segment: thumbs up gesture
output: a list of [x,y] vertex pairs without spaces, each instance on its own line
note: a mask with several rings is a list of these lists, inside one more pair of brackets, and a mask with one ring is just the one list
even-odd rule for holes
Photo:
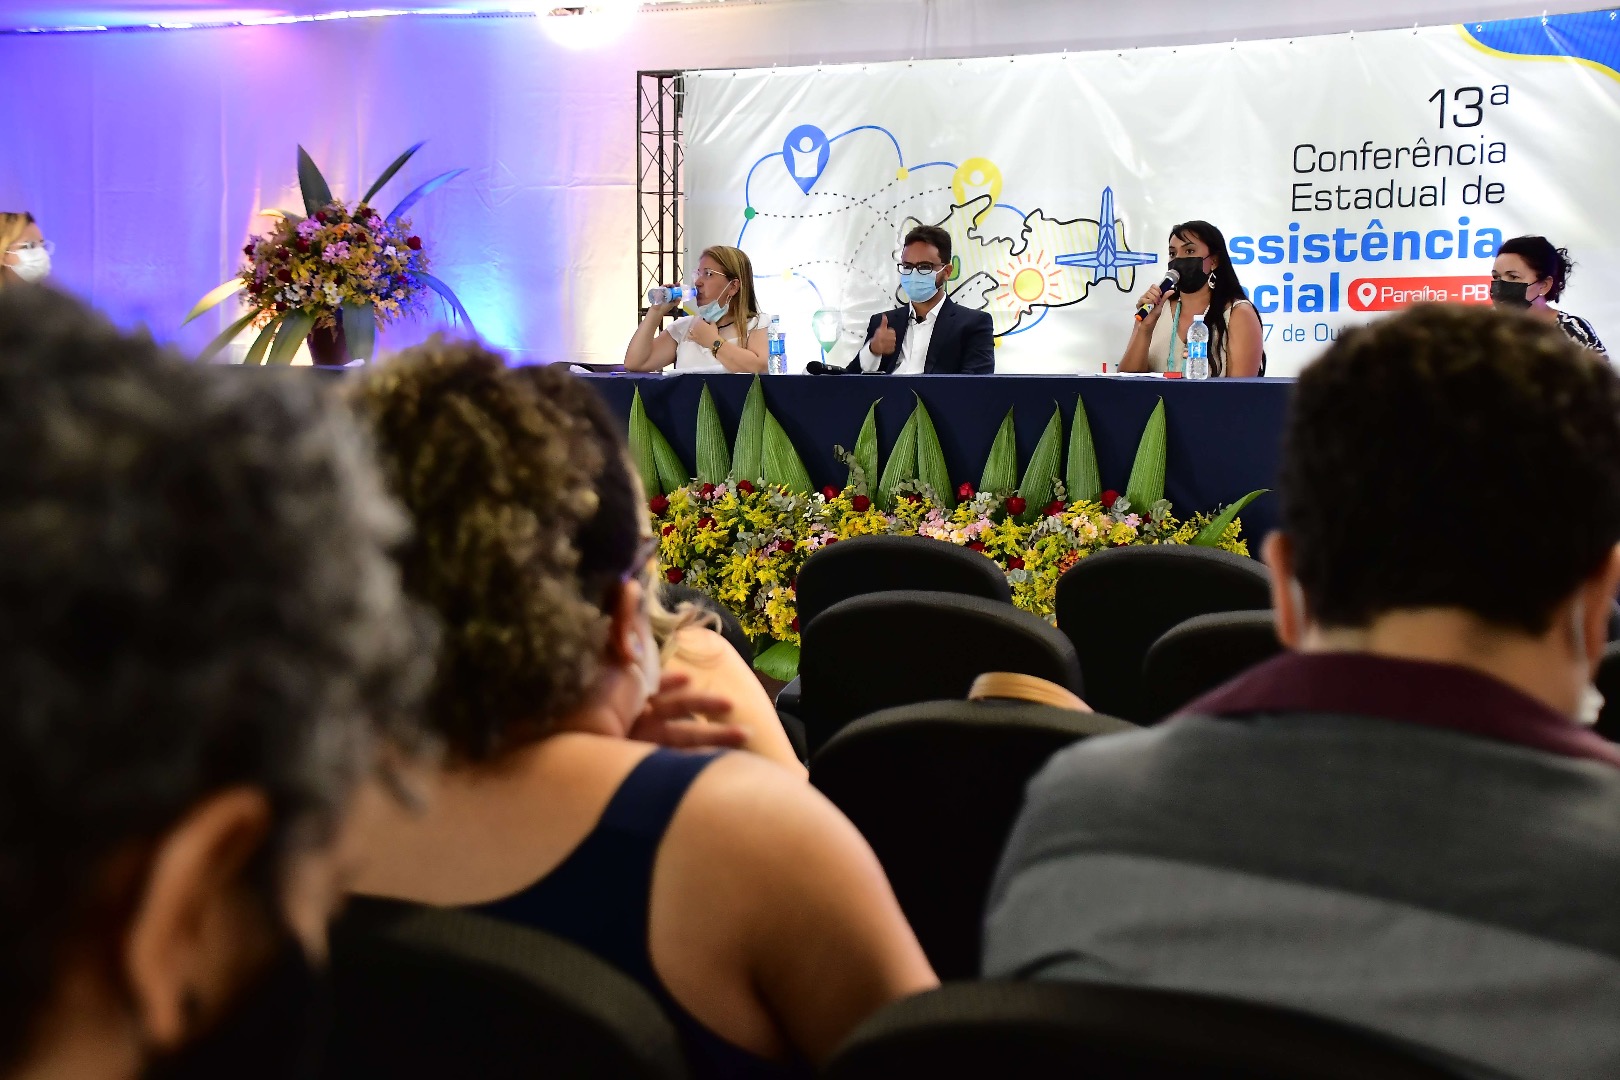
[[879,327],[875,330],[870,343],[870,347],[873,355],[881,357],[890,355],[895,352],[897,343],[896,331],[888,326],[886,313],[881,319]]

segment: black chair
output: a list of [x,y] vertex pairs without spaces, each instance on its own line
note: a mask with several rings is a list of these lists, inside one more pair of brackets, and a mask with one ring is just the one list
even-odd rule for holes
[[684,604],[689,604],[718,618],[720,624],[718,631],[740,656],[752,666],[756,653],[751,641],[737,616],[718,601],[702,591],[686,586],[664,583],[660,585],[662,602],[665,608],[672,610]]
[[852,723],[833,736],[813,759],[809,779],[856,825],[880,859],[901,906],[935,970],[943,980],[978,976],[986,900],[992,878],[1031,777],[1055,752],[1091,735],[1133,729],[1134,725],[1106,716],[1023,702],[935,701],[885,710]]
[[1039,676],[1082,696],[1081,670],[1071,643],[1045,622],[1004,602],[946,593],[895,591],[843,600],[818,616],[802,630],[800,717],[804,722],[812,756],[844,725],[884,708],[932,700],[965,698],[977,676],[993,670]]
[[1593,682],[1606,699],[1595,728],[1597,733],[1612,741],[1620,742],[1620,641],[1607,645]]
[[482,1080],[532,1080],[536,1077],[624,1077],[639,1080],[673,1080],[688,1074],[676,1030],[651,996],[631,979],[577,946],[540,932],[473,913],[377,899],[355,899],[333,929],[331,958],[335,1013],[322,1076],[334,1080],[443,1080],[446,1076]]
[[1197,616],[1167,630],[1149,649],[1142,668],[1142,679],[1149,706],[1148,718],[1156,723],[1243,672],[1281,653],[1284,649],[1277,638],[1274,619],[1270,611],[1236,611]]
[[1480,1080],[1496,1074],[1460,1064],[1436,1052],[1357,1027],[1277,1007],[1181,992],[1056,982],[981,982],[952,984],[893,1004],[860,1025],[823,1071],[827,1080],[872,1080],[916,1076],[982,1077],[1015,1080],[1073,1076],[1096,1080]]
[[1104,551],[1079,561],[1060,578],[1056,590],[1057,625],[1073,643],[1088,680],[1087,702],[1096,710],[1140,723],[1150,719],[1152,710],[1143,686],[1142,669],[1149,647],[1171,628],[1195,616],[1224,611],[1264,609],[1270,606],[1269,576],[1261,563],[1226,552],[1197,546],[1154,545],[1125,547]]
[[901,590],[921,590],[960,594],[1011,603],[1011,588],[1000,566],[984,555],[956,545],[924,537],[870,536],[854,538],[821,548],[803,563],[795,589],[798,617],[802,627],[808,627],[821,613],[843,600],[874,593]]

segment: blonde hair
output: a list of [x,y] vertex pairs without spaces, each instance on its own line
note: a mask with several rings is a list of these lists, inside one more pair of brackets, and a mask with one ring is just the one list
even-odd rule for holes
[[[35,225],[36,221],[30,212],[0,212],[0,254],[8,251],[29,227]],[[0,289],[6,286],[8,275],[0,272]]]
[[728,311],[739,345],[746,347],[749,334],[749,321],[760,312],[756,298],[751,260],[740,248],[716,245],[705,249],[700,257],[707,257],[714,261],[728,278],[739,283],[738,291],[731,301]]

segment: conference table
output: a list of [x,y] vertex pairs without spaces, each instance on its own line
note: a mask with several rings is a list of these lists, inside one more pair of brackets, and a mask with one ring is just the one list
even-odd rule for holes
[[[815,486],[844,486],[849,471],[835,457],[834,446],[852,448],[870,406],[875,401],[881,460],[885,461],[917,398],[925,403],[937,432],[953,484],[978,481],[993,440],[1009,408],[1013,409],[1021,471],[1056,407],[1063,415],[1065,447],[1077,398],[1084,402],[1104,487],[1124,492],[1141,435],[1157,400],[1164,400],[1167,425],[1166,495],[1178,516],[1213,510],[1259,488],[1275,488],[1283,422],[1293,380],[1277,378],[1222,379],[1199,382],[1149,377],[1012,375],[972,376],[763,376],[765,402],[798,451]],[[638,389],[649,419],[663,432],[688,468],[694,463],[698,406],[703,387],[708,386],[728,437],[732,436],[754,376],[730,374],[649,375],[614,373],[588,376],[617,415],[627,420]],[[1278,523],[1277,497],[1273,494],[1260,498],[1243,512],[1244,534],[1257,556],[1259,539]]]

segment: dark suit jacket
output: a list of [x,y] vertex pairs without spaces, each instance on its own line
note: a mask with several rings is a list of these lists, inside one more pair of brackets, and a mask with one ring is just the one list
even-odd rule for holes
[[[946,297],[930,314],[928,318],[938,320],[933,332],[925,362],[925,374],[994,374],[994,343],[992,318],[988,313],[962,307]],[[885,314],[891,327],[896,333],[896,350],[881,359],[880,373],[890,374],[898,365],[906,334],[911,324],[909,304],[873,315],[869,322],[865,343],[870,343]],[[859,356],[844,369],[850,372],[861,372]]]

